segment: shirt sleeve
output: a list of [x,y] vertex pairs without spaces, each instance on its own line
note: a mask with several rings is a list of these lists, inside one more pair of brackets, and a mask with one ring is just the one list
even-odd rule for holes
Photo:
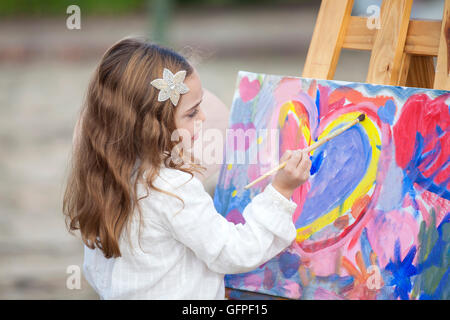
[[283,196],[270,184],[247,205],[243,212],[245,224],[235,224],[227,220],[216,211],[212,198],[205,190],[201,182],[195,177],[186,174],[182,176],[186,182],[180,184],[176,183],[169,191],[183,200],[184,204],[173,196],[163,195],[166,210],[164,210],[165,221],[173,237],[192,250],[198,258],[205,262],[208,267],[215,272],[225,274],[241,273],[251,271],[272,258],[290,245],[296,236],[296,229],[291,218],[297,206],[297,204]]

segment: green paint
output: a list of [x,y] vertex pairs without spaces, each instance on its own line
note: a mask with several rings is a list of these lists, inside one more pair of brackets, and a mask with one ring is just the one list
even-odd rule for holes
[[[438,240],[439,236],[436,226],[436,214],[434,208],[430,212],[431,220],[429,225],[422,221],[418,237],[419,245],[417,261],[417,267],[423,265],[424,268],[416,278],[414,287],[411,295],[413,299],[420,298],[421,293],[431,296],[436,290],[441,280],[449,267],[449,251],[450,225],[447,224],[442,227],[443,239],[447,246],[441,252],[441,254],[433,264],[426,264],[435,245]],[[444,291],[444,296],[439,299],[447,299],[447,295]]]

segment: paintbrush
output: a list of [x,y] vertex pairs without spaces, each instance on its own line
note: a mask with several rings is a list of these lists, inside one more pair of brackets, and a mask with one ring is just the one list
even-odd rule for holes
[[[363,121],[365,118],[365,114],[360,114],[356,119],[350,122],[346,125],[323,138],[306,148],[301,151],[308,153],[322,145],[335,137],[339,135],[356,124]],[[253,181],[244,187],[244,189],[248,189],[255,184],[263,180],[267,177],[273,174],[279,170],[285,167],[288,161],[285,161],[279,165]]]

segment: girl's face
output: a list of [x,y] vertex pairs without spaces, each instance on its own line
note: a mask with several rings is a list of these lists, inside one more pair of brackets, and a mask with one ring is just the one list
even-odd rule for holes
[[[186,94],[181,95],[178,105],[176,106],[175,117],[175,124],[177,129],[185,129],[179,134],[184,136],[183,131],[186,130],[190,135],[190,145],[197,139],[200,126],[205,120],[205,115],[200,106],[203,99],[203,90],[199,76],[195,68],[194,71],[190,76],[185,79],[184,83],[188,86],[189,90]],[[186,140],[186,137],[182,138]]]

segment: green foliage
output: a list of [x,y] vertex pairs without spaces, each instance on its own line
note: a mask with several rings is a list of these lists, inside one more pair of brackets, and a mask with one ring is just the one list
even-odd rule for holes
[[139,10],[144,9],[148,0],[67,0],[0,0],[0,16],[10,16],[14,15],[23,16],[35,15],[40,16],[44,15],[46,16],[66,14],[66,10],[69,5],[77,5],[81,8],[82,14],[115,14],[122,13],[139,12]]
[[[0,0],[0,16],[46,16],[59,15],[66,12],[66,8],[72,4],[77,5],[81,8],[82,14],[92,15],[137,13],[150,7],[154,0]],[[216,6],[221,6],[228,5],[232,6],[247,5],[252,5],[256,6],[263,5],[274,5],[311,2],[313,0],[165,0],[184,7],[201,5]]]

